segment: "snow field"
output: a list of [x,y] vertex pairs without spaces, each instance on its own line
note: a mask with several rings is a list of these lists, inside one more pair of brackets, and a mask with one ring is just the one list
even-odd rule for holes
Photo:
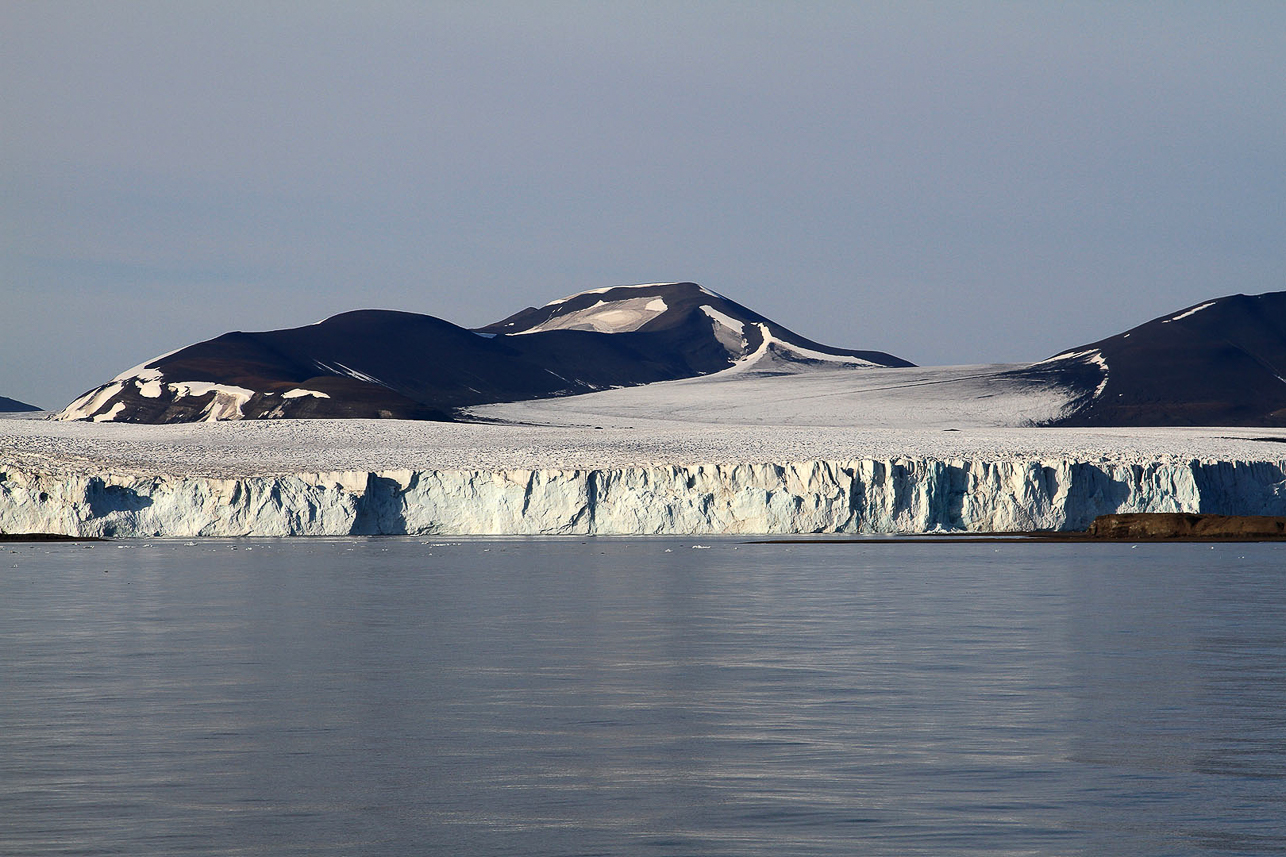
[[152,425],[0,419],[0,464],[66,475],[116,474],[226,478],[346,471],[473,471],[620,468],[659,465],[719,465],[869,459],[1025,461],[1046,459],[1127,464],[1286,460],[1286,444],[1253,440],[1274,434],[1272,429],[1202,428],[1041,429],[993,427],[950,429],[870,428],[807,425],[705,424],[672,420],[593,422],[600,414],[570,413],[586,420],[558,425],[470,424],[388,420],[272,420]]

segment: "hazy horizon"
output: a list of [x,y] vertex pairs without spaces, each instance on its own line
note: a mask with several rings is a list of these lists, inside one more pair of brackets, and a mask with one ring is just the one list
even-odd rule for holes
[[55,409],[133,364],[224,332],[300,326],[351,308],[385,308],[428,313],[471,328],[581,290],[641,282],[696,281],[813,339],[840,347],[882,350],[923,365],[1037,360],[1217,296],[1286,289],[1286,56],[1286,6],[1270,3],[1165,5],[945,3],[523,3],[346,5],[223,3],[34,4],[0,0],[0,312],[0,395]]

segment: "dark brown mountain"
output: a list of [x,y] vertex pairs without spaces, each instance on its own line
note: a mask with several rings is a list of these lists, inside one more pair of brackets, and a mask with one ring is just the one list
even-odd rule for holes
[[351,311],[306,327],[254,333],[234,332],[190,346],[125,372],[68,405],[59,418],[156,423],[290,417],[453,419],[458,408],[488,403],[560,396],[713,373],[761,351],[781,360],[803,363],[839,362],[908,367],[908,362],[881,352],[841,350],[810,341],[729,300],[690,283],[616,287],[584,293],[522,312],[486,327],[471,331],[431,316],[380,310]]
[[1081,393],[1077,402],[1055,425],[1074,426],[1286,426],[1286,291],[1252,296],[1238,294],[1207,301],[1151,321],[1120,334],[1064,352],[1011,374],[1020,379],[1052,379]]
[[2,396],[0,396],[0,412],[34,412],[42,410],[39,407]]

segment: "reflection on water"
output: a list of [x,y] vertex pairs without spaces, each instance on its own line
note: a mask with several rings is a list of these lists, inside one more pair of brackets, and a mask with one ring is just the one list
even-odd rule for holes
[[1286,849],[1286,549],[1276,545],[820,544],[764,545],[718,540],[597,539],[468,540],[433,545],[415,539],[7,545],[0,589],[0,852],[19,854],[1127,854],[1272,853]]

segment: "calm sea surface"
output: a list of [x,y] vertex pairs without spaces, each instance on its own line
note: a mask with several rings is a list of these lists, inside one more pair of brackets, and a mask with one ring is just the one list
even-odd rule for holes
[[594,539],[344,539],[0,545],[0,854],[249,855],[645,855],[1265,854],[1286,852],[1286,545],[826,544],[757,545],[734,539]]

